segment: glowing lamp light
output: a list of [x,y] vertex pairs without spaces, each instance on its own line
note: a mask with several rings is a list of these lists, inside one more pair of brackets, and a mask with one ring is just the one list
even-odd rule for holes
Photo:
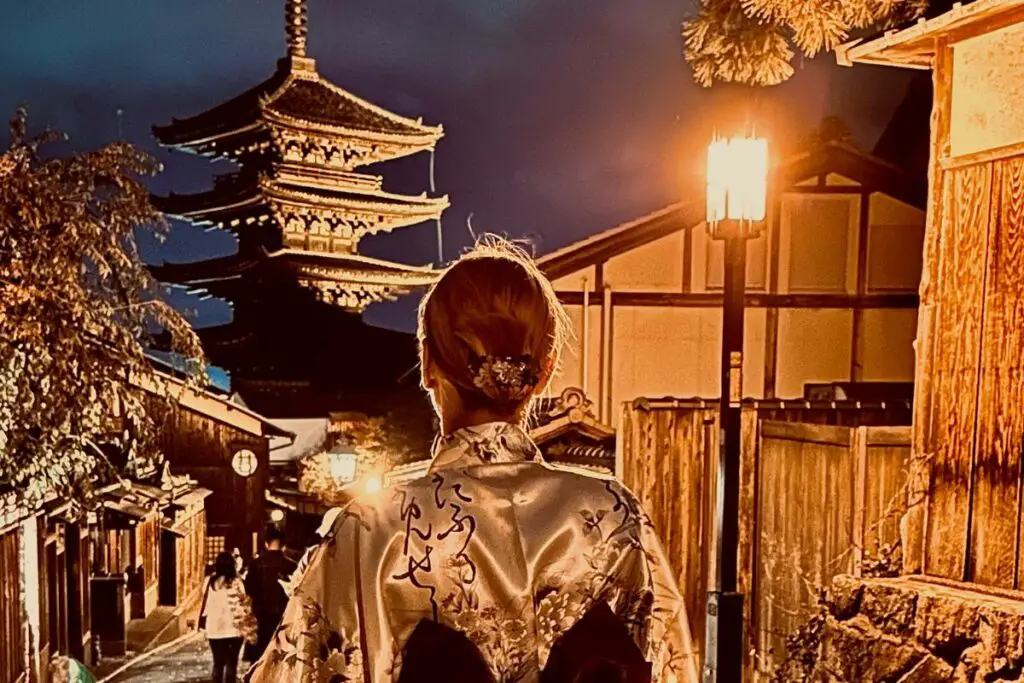
[[355,480],[357,471],[357,459],[355,454],[350,452],[338,449],[334,449],[327,454],[330,475],[334,482],[341,484],[349,483]]
[[241,477],[246,478],[254,474],[258,467],[258,460],[255,454],[250,450],[244,449],[235,453],[232,459],[231,465],[236,474]]
[[275,509],[270,512],[270,519],[275,523],[279,523],[283,521],[285,517],[285,515],[283,511],[279,509]]
[[707,188],[706,220],[713,232],[716,225],[723,221],[734,221],[744,223],[755,223],[765,220],[767,199],[768,147],[766,139],[751,137],[717,138],[709,145],[707,161]]
[[366,493],[371,495],[380,492],[383,488],[383,481],[380,475],[374,474],[370,474],[363,480],[363,488]]

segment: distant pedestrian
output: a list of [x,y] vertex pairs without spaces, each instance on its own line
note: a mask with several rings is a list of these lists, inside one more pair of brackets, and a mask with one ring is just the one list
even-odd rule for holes
[[235,683],[240,652],[243,641],[254,642],[256,638],[256,624],[243,583],[237,574],[235,561],[231,554],[224,552],[217,556],[213,575],[207,584],[199,617],[200,628],[205,630],[213,656],[213,683]]
[[298,565],[284,553],[284,535],[280,529],[275,526],[270,526],[265,535],[265,551],[251,563],[245,579],[245,589],[251,599],[258,626],[258,634],[255,646],[246,649],[246,659],[253,662],[259,659],[272,639],[283,615],[288,602],[288,596],[284,586],[288,584]]
[[232,550],[232,556],[234,560],[237,575],[244,580],[245,575],[244,562],[240,551],[236,546]]

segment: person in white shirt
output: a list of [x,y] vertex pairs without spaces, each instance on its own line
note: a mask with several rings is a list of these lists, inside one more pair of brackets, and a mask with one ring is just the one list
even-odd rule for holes
[[255,623],[242,580],[237,575],[235,559],[227,552],[218,555],[215,562],[214,572],[207,585],[200,614],[200,628],[204,629],[213,655],[213,683],[236,683],[239,657],[243,641],[253,641],[255,636]]

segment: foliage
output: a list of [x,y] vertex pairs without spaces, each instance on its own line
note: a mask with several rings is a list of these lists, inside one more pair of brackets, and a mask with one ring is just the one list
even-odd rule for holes
[[153,330],[162,329],[169,333],[173,348],[200,367],[201,348],[187,321],[159,297],[158,286],[146,270],[137,251],[134,230],[147,229],[161,233],[165,226],[139,177],[156,173],[160,165],[126,143],[115,143],[91,152],[60,157],[43,157],[41,148],[64,137],[50,131],[38,137],[28,136],[26,111],[21,109],[11,119],[9,148],[0,157],[0,486],[17,488],[34,500],[48,491],[79,499],[87,497],[97,478],[114,474],[104,453],[116,453],[125,460],[128,474],[156,460],[154,425],[134,381],[151,370],[143,352]]
[[757,86],[777,85],[791,77],[794,72],[791,62],[797,50],[811,57],[822,51],[831,50],[849,37],[851,31],[876,26],[892,26],[920,16],[927,8],[928,0],[702,0],[697,15],[683,24],[684,53],[694,72],[694,79],[706,88],[717,82],[732,82]]
[[808,135],[803,145],[805,149],[813,149],[829,143],[841,143],[852,144],[852,131],[846,123],[840,117],[828,116]]
[[898,539],[895,543],[883,545],[879,550],[878,556],[864,557],[861,566],[862,576],[869,578],[891,578],[899,576],[902,572],[902,543]]
[[828,614],[826,591],[820,590],[818,598],[817,609],[803,624],[798,630],[787,636],[785,657],[782,663],[770,672],[770,682],[775,683],[793,683],[812,680],[812,673],[819,658],[821,639]]

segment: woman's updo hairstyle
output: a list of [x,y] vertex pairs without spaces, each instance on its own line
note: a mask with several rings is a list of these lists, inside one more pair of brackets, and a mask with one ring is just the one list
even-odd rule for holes
[[567,317],[550,283],[523,250],[500,238],[489,236],[448,268],[420,304],[418,337],[422,352],[426,351],[432,363],[457,393],[466,409],[486,409],[509,415],[522,411],[534,395],[546,372],[554,370],[569,328]]

